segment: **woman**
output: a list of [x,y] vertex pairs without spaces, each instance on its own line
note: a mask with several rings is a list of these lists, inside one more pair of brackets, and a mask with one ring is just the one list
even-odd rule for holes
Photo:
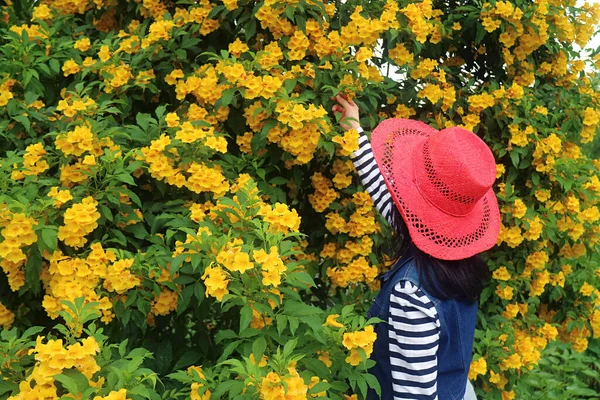
[[[353,161],[363,184],[373,199],[375,205],[395,230],[395,264],[381,279],[381,289],[369,312],[369,317],[378,317],[384,321],[376,326],[377,338],[371,358],[378,362],[371,372],[381,384],[381,399],[438,399],[443,400],[474,399],[475,395],[467,377],[471,360],[478,298],[489,275],[488,266],[478,255],[495,245],[500,230],[500,218],[497,201],[492,188],[496,172],[494,157],[485,143],[472,132],[456,127],[438,131],[419,121],[400,119],[386,119],[372,131],[370,143],[359,124],[359,109],[355,103],[336,95],[333,111],[341,113],[342,129],[356,128],[360,133],[359,148],[353,155]],[[371,390],[368,398],[378,398]]]

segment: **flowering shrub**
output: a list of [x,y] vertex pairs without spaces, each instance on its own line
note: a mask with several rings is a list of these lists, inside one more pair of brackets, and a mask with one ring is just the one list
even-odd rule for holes
[[[450,4],[423,2],[225,1],[221,2],[42,0],[31,9],[28,2],[16,0],[0,9],[0,289],[1,398],[155,399],[160,398],[306,398],[359,399],[378,384],[368,371],[375,334],[364,316],[378,287],[377,275],[389,266],[381,255],[391,231],[356,178],[350,156],[357,147],[357,131],[343,132],[331,112],[331,96],[342,92],[361,106],[363,127],[368,130],[387,117],[417,118],[439,129],[459,125],[473,130],[488,142],[497,159],[497,189],[503,224],[497,246],[485,255],[494,278],[483,292],[470,375],[480,396],[491,399],[523,398],[541,388],[527,373],[551,379],[556,354],[574,365],[590,365],[600,330],[600,300],[597,246],[600,239],[599,163],[589,151],[600,121],[599,54],[587,59],[572,49],[587,44],[600,17],[600,7],[553,1]],[[596,390],[580,378],[568,389],[593,398]],[[554,397],[566,397],[566,388],[552,387]]]

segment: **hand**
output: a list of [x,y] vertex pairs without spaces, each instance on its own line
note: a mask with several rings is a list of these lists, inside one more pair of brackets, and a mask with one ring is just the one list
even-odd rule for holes
[[344,130],[355,129],[360,128],[359,117],[359,109],[357,105],[352,100],[348,101],[343,95],[338,95],[330,99],[335,100],[339,103],[335,104],[332,108],[333,113],[341,113],[340,125]]

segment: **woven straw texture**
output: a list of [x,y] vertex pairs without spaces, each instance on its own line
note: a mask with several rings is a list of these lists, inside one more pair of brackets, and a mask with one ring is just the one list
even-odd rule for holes
[[492,188],[495,178],[495,160],[487,145],[473,133],[464,129],[455,127],[437,131],[423,122],[404,119],[389,119],[384,121],[372,132],[371,140],[374,156],[394,201],[408,227],[411,238],[417,247],[426,253],[440,259],[453,260],[467,258],[495,246],[500,229],[500,218],[497,200]]

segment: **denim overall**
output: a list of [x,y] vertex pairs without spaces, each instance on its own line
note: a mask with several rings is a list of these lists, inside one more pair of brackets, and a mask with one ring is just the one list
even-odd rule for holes
[[[377,337],[371,358],[378,363],[368,371],[377,378],[381,386],[381,400],[393,400],[393,396],[388,332],[389,301],[392,290],[399,281],[406,280],[419,287],[424,294],[433,302],[437,311],[440,323],[440,338],[437,356],[438,365],[437,382],[438,400],[461,400],[465,395],[468,373],[472,356],[472,349],[477,313],[477,303],[470,303],[453,300],[442,301],[430,295],[420,284],[419,276],[413,257],[415,249],[412,243],[405,254],[400,258],[392,269],[381,277],[381,289],[368,313],[368,317],[378,317],[384,321],[376,325],[375,330]],[[377,395],[373,389],[369,389],[368,400],[378,399]]]

